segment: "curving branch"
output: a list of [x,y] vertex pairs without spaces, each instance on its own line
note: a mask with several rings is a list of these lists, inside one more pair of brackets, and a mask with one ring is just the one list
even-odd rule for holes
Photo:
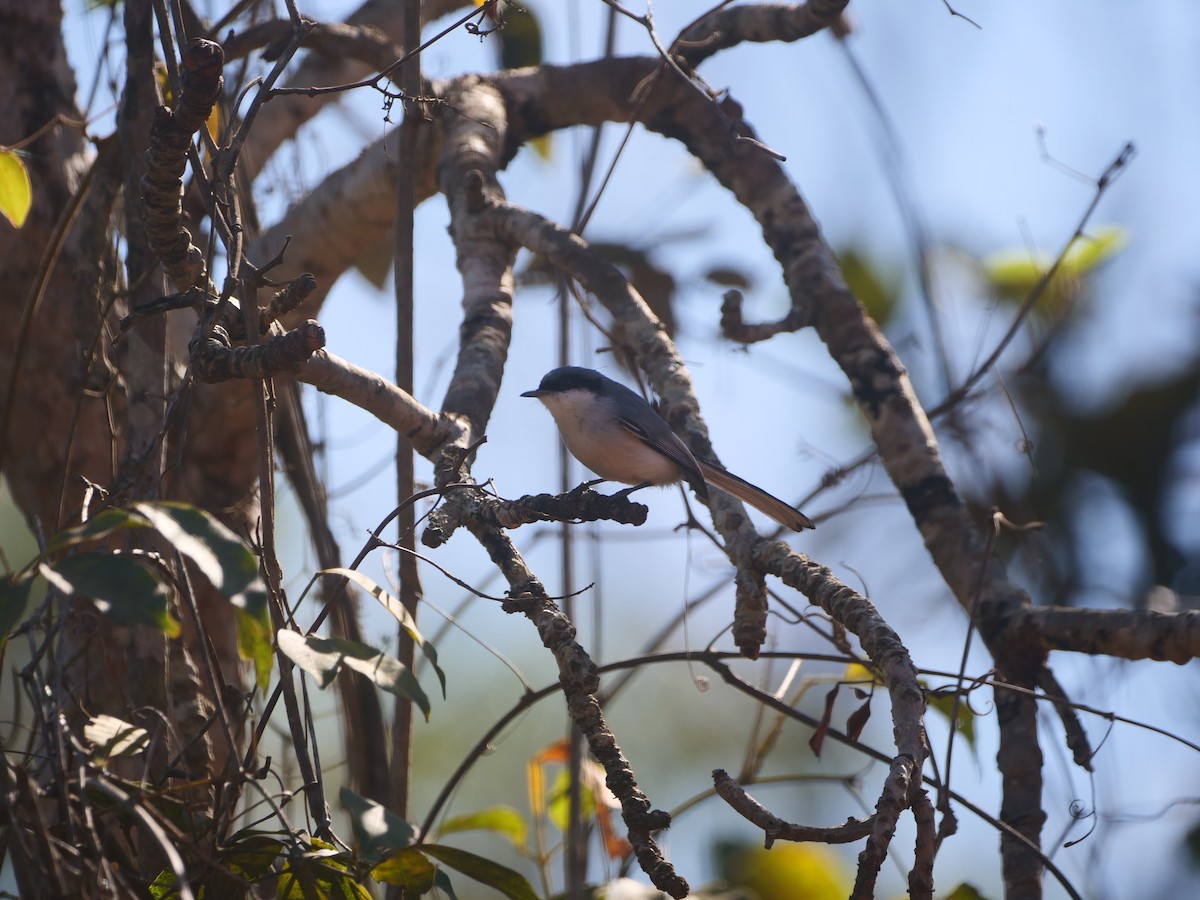
[[766,849],[770,848],[776,840],[817,842],[831,844],[851,843],[867,837],[871,834],[874,824],[874,816],[861,820],[849,819],[841,826],[804,826],[788,822],[776,816],[747,793],[745,789],[723,770],[717,769],[712,772],[715,792],[743,817],[764,831]]
[[840,18],[849,0],[809,0],[799,4],[774,4],[760,3],[720,8],[705,15],[683,31],[673,45],[672,51],[680,60],[693,68],[716,53],[743,43],[794,42],[810,36],[826,28],[834,28],[843,33],[846,29]]

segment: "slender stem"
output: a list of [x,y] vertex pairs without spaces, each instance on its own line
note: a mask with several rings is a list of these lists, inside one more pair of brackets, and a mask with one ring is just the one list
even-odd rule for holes
[[[422,115],[420,105],[409,99],[400,129],[400,164],[397,168],[394,285],[396,312],[395,385],[410,396],[414,395],[414,224],[416,198],[416,168],[413,163]],[[398,504],[403,507],[397,519],[398,543],[403,552],[398,554],[398,575],[401,603],[415,621],[421,592],[415,547],[415,508],[403,502],[415,492],[414,451],[412,444],[397,432],[396,468]],[[394,705],[391,767],[392,809],[403,817],[407,815],[409,796],[413,713],[411,701],[398,696]],[[401,88],[407,98],[419,97],[421,81],[420,56],[414,52],[420,41],[420,2],[408,2],[403,5],[403,47],[408,61],[401,70]],[[403,627],[398,627],[398,660],[411,670],[415,654],[413,639]]]

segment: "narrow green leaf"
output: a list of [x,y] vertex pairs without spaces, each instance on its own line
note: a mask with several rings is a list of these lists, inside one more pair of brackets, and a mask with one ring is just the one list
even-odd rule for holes
[[400,601],[369,578],[358,571],[345,568],[330,568],[318,573],[346,577],[374,596],[388,612],[392,614],[413,640],[433,667],[441,684],[444,700],[446,695],[446,677],[439,665],[436,648],[422,636],[413,617]]
[[493,888],[512,900],[537,900],[537,896],[530,884],[523,876],[513,870],[484,858],[460,849],[436,844],[428,844],[419,846],[423,852],[461,873]]
[[124,508],[108,508],[89,519],[86,523],[60,532],[51,538],[45,552],[50,554],[82,543],[99,539],[120,530],[148,527],[149,523],[141,517]]
[[339,794],[340,802],[350,815],[351,824],[358,846],[358,853],[369,863],[375,863],[398,850],[411,844],[416,830],[400,816],[378,803],[362,796],[343,786]]
[[170,589],[161,579],[159,573],[133,555],[96,552],[76,555],[52,564],[40,564],[39,570],[53,586],[71,596],[87,597],[95,602],[97,609],[118,625],[154,625],[171,638],[180,634],[180,623],[171,615],[169,607]]
[[0,150],[0,213],[16,228],[21,228],[24,224],[32,204],[32,186],[28,171],[23,161],[15,150]]
[[15,574],[0,577],[0,642],[6,639],[11,632],[23,618],[28,605],[33,579],[32,574],[23,577]]
[[281,630],[276,634],[280,650],[299,666],[317,678],[319,686],[326,688],[336,674],[339,667],[343,665],[370,678],[383,690],[416,703],[428,720],[431,708],[429,699],[410,670],[393,657],[364,644],[348,640],[320,638],[315,636],[303,636],[288,630]]
[[[225,596],[236,602],[259,580],[257,560],[250,548],[228,528],[207,512],[189,504],[171,502],[137,503],[134,508],[173,546],[196,565],[212,585]],[[260,589],[254,591],[253,603],[266,605],[266,593]],[[251,615],[258,615],[260,610],[246,605],[250,600],[240,599],[241,603]]]
[[447,819],[438,830],[439,837],[452,833],[470,830],[485,830],[494,832],[509,839],[517,849],[524,849],[526,839],[526,824],[519,812],[509,806],[495,806]]
[[434,886],[437,870],[434,864],[416,848],[406,847],[394,853],[372,868],[371,874],[374,879],[383,883],[401,886],[413,895],[418,896],[427,892]]

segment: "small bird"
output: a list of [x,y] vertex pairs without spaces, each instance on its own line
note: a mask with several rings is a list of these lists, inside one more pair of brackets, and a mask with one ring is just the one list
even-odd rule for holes
[[815,527],[810,519],[790,505],[720,467],[696,458],[683,441],[649,403],[630,389],[596,371],[567,365],[546,373],[536,390],[526,391],[520,396],[538,398],[552,414],[565,444],[574,457],[603,479],[636,486],[665,485],[685,480],[702,500],[708,501],[708,486],[718,488],[749,504],[782,525],[796,531]]

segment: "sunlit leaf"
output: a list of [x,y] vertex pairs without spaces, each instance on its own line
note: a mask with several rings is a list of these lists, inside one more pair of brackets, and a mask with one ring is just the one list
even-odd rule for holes
[[39,570],[53,586],[68,595],[90,598],[105,616],[120,625],[153,625],[170,637],[176,637],[180,632],[180,623],[171,615],[169,607],[170,589],[158,572],[132,555],[96,552],[81,554],[50,564],[40,564]]
[[150,896],[154,900],[171,900],[179,895],[178,880],[173,870],[168,868],[161,871],[147,889]]
[[[1118,254],[1128,243],[1127,231],[1115,226],[1105,226],[1093,230],[1073,243],[1065,255],[1054,278],[1047,286],[1034,311],[1052,316],[1062,311],[1068,301],[1078,295],[1084,279],[1098,267]],[[989,255],[982,260],[982,267],[991,288],[1000,298],[1012,302],[1024,301],[1055,262],[1048,253],[1023,249],[1006,249]]]
[[359,855],[369,863],[374,863],[411,844],[416,830],[400,816],[378,803],[343,787],[339,794],[340,802],[349,814],[352,827],[358,846]]
[[299,667],[316,678],[319,687],[324,688],[330,684],[336,675],[341,665],[343,654],[335,650],[326,651],[312,642],[321,640],[316,638],[311,638],[290,630],[282,629],[275,635],[280,650]]
[[345,568],[323,569],[320,574],[325,574],[341,576],[349,579],[374,596],[387,611],[393,615],[409,635],[434,669],[442,688],[444,699],[446,694],[446,680],[444,672],[439,666],[436,648],[422,636],[417,627],[415,620],[401,602],[369,578],[358,571]]
[[134,508],[179,552],[193,562],[215,589],[246,608],[251,615],[257,615],[266,604],[266,593],[256,589],[250,597],[241,596],[259,580],[257,560],[250,548],[228,528],[207,512],[189,504],[171,502],[137,503]]
[[414,897],[427,892],[435,885],[437,867],[419,850],[411,847],[402,849],[390,855],[371,870],[372,877],[383,883],[401,886]]
[[349,640],[303,636],[289,630],[280,630],[277,634],[279,649],[301,668],[316,677],[320,686],[326,688],[343,665],[370,678],[382,689],[416,703],[428,720],[430,712],[430,701],[410,670],[393,657],[366,645]]
[[537,900],[537,896],[533,889],[525,878],[513,870],[484,858],[460,849],[433,844],[419,846],[423,853],[434,858],[464,875],[491,887],[512,900]]
[[140,516],[127,509],[113,507],[105,509],[81,525],[60,532],[51,538],[45,551],[49,554],[83,543],[99,539],[120,530],[148,527],[149,522]]
[[495,806],[446,819],[437,831],[440,837],[451,833],[472,830],[485,830],[494,832],[508,838],[518,850],[524,848],[526,839],[526,823],[522,816],[513,808],[506,806]]
[[109,759],[115,757],[136,755],[148,745],[151,736],[146,730],[118,718],[107,715],[98,715],[89,720],[84,727],[84,738],[95,747],[102,758]]
[[25,164],[16,151],[8,150],[0,150],[0,213],[16,228],[21,228],[25,222],[32,203],[32,184]]

